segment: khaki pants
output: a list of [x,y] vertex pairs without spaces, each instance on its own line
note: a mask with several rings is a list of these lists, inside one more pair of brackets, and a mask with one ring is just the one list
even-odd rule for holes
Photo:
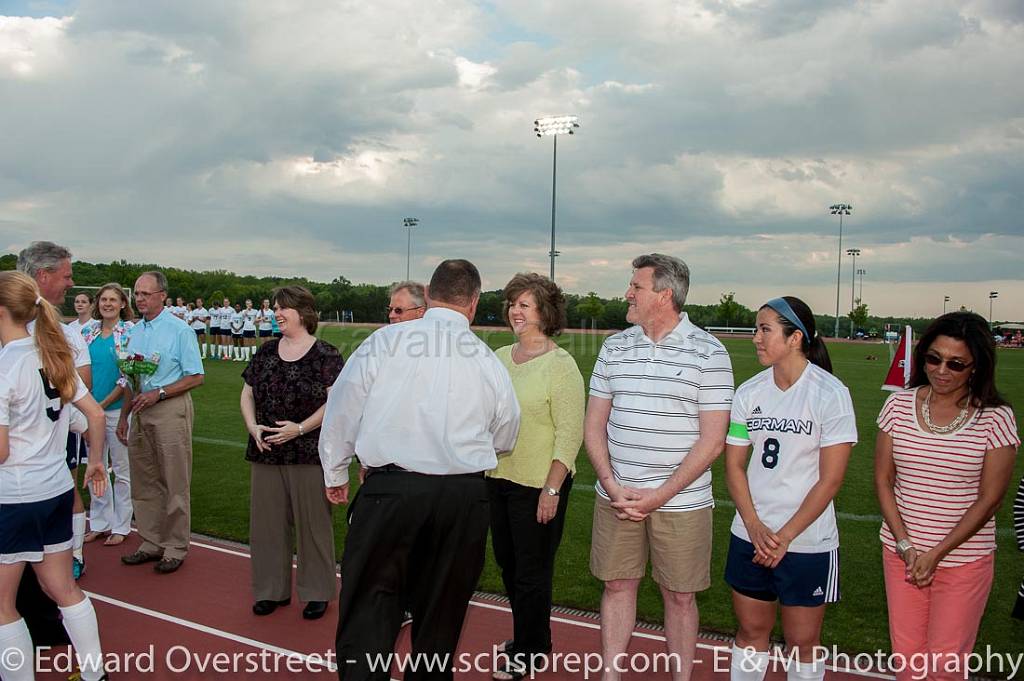
[[133,417],[129,442],[129,459],[131,479],[131,494],[138,531],[143,541],[140,551],[162,554],[166,558],[184,559],[188,552],[190,537],[190,486],[192,467],[193,402],[187,393],[157,403]]
[[299,599],[304,602],[333,600],[337,593],[335,549],[332,519],[332,506],[325,496],[323,470],[320,465],[277,465],[253,463],[251,469],[250,539],[253,599],[281,601],[290,597],[292,588],[292,560],[293,540],[297,550],[296,586]]

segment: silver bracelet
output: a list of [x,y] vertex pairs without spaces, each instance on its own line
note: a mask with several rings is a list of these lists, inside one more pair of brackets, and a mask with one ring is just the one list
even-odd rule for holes
[[304,430],[302,422],[298,423],[299,435],[300,436],[304,435]]

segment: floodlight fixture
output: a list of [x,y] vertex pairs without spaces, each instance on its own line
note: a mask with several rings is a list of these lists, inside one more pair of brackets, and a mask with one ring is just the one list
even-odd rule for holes
[[549,254],[550,264],[549,276],[553,282],[555,278],[555,258],[561,253],[555,249],[556,221],[556,197],[557,175],[557,140],[559,135],[566,134],[573,135],[576,128],[580,128],[579,115],[560,115],[540,117],[534,121],[534,132],[538,138],[548,136],[553,137],[552,191],[551,216],[551,233]]
[[839,216],[839,232],[838,253],[837,276],[837,289],[835,315],[834,337],[838,338],[839,328],[840,300],[841,278],[842,244],[843,216],[850,215],[853,208],[851,204],[843,203],[838,203],[829,206],[830,214]]
[[411,235],[412,229],[416,227],[419,223],[419,219],[414,217],[407,217],[403,219],[403,227],[407,229],[407,267],[405,280],[408,281],[410,278],[411,250]]

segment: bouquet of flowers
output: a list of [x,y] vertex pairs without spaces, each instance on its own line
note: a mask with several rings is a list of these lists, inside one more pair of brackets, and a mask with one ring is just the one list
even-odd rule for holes
[[143,378],[150,376],[156,372],[160,358],[158,353],[151,354],[148,358],[138,353],[132,354],[125,352],[119,352],[117,363],[122,375],[118,382],[123,387],[130,387],[135,394],[139,394]]

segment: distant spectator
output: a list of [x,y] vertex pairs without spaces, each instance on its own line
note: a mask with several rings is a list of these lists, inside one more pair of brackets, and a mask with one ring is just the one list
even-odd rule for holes
[[76,319],[68,323],[67,327],[73,331],[80,331],[82,326],[90,322],[92,318],[93,306],[93,299],[90,293],[81,292],[75,295],[74,302],[74,308],[76,315]]

